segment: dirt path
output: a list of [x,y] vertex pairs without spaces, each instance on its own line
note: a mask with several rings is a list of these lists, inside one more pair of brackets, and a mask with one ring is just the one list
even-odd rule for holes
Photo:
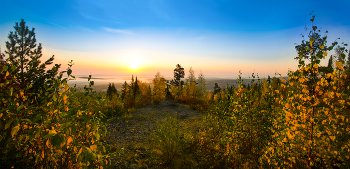
[[112,158],[112,164],[111,168],[138,168],[135,164],[143,160],[147,160],[148,156],[146,152],[149,144],[148,139],[157,128],[157,122],[162,122],[168,117],[178,117],[180,127],[187,126],[194,132],[198,132],[201,126],[201,118],[205,115],[189,108],[184,105],[171,101],[162,101],[156,106],[148,104],[138,109],[131,113],[112,118],[109,123],[107,129],[111,134],[104,139],[107,144],[111,145],[114,150],[118,148],[122,149],[121,157],[116,158]]

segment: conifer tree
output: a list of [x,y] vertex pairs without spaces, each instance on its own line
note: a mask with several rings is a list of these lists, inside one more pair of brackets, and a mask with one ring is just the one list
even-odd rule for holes
[[[14,75],[18,77],[21,88],[26,92],[37,93],[46,85],[52,85],[49,79],[56,76],[60,67],[60,64],[56,64],[50,69],[45,71],[46,66],[53,64],[54,56],[50,57],[48,60],[41,64],[40,58],[42,57],[42,47],[40,42],[37,47],[34,29],[30,30],[27,25],[26,27],[26,22],[22,19],[19,25],[17,22],[15,26],[14,25],[15,32],[11,31],[9,35],[8,34],[9,41],[6,41],[6,46],[7,50],[4,52],[8,54],[8,59],[9,63],[17,68]],[[29,89],[25,89],[25,85],[31,84],[31,87]],[[71,72],[66,72],[70,75]]]
[[124,100],[128,86],[127,81],[126,83],[126,80],[122,86],[121,93],[122,95],[121,96],[123,100]]
[[221,88],[219,87],[217,83],[215,83],[213,95],[217,94],[217,93],[221,92]]
[[111,84],[110,82],[107,89],[107,96],[110,98],[114,95],[118,94],[117,93],[117,89],[115,87],[114,83]]
[[333,70],[333,56],[331,55],[328,61],[328,68],[329,72],[333,72],[334,68]]
[[133,86],[133,98],[135,101],[135,97],[140,93],[140,89],[138,84],[137,75],[134,83]]
[[177,64],[175,69],[174,70],[174,81],[175,85],[180,87],[181,89],[181,78],[184,78],[185,75],[184,68],[182,68],[180,64]]
[[268,74],[267,82],[270,83],[271,83],[271,79],[269,75]]

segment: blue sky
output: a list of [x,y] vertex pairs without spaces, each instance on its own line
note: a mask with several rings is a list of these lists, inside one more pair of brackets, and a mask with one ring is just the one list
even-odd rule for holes
[[[3,0],[0,5],[4,7],[0,11],[0,43],[2,52],[6,49],[5,42],[10,31],[14,31],[13,26],[23,18],[30,28],[35,27],[37,42],[42,43],[44,58],[55,55],[55,62],[64,65],[70,60],[74,60],[73,74],[86,75],[126,75],[133,74],[154,76],[158,70],[164,76],[172,76],[176,63],[181,64],[187,71],[191,66],[197,75],[200,70],[208,77],[236,78],[240,69],[245,77],[249,77],[253,71],[263,77],[269,75],[273,76],[277,72],[283,75],[287,75],[288,69],[293,70],[297,69],[297,62],[293,59],[297,54],[294,49],[295,43],[300,44],[302,39],[301,34],[307,35],[308,32],[304,30],[305,25],[311,27],[310,14],[314,9],[316,17],[314,24],[321,28],[322,32],[329,30],[328,37],[329,44],[339,37],[338,42],[350,43],[350,1],[342,0],[334,2],[326,1],[262,1],[192,0],[120,0],[110,1],[100,0],[38,1],[21,1]],[[327,64],[327,57],[323,64]]]

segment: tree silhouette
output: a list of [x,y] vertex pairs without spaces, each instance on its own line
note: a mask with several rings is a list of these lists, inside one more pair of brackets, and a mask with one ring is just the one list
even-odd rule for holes
[[181,89],[181,78],[184,78],[185,75],[184,68],[182,68],[180,64],[177,64],[175,69],[174,70],[174,81],[175,85],[180,87]]
[[[23,19],[22,19],[19,25],[17,21],[15,27],[14,25],[15,32],[10,31],[10,34],[8,35],[9,41],[6,41],[6,46],[7,50],[5,51],[8,55],[9,66],[16,66],[16,70],[12,75],[18,77],[20,86],[24,91],[26,93],[31,92],[34,98],[34,93],[38,93],[46,85],[53,85],[50,79],[56,76],[61,65],[56,63],[52,68],[45,71],[46,66],[53,64],[54,56],[50,57],[48,60],[41,64],[40,58],[42,57],[42,47],[40,42],[37,47],[35,35],[34,30],[36,29],[29,30]],[[70,68],[67,72],[69,76],[71,73]],[[31,86],[27,88],[25,86]]]
[[110,82],[107,89],[107,96],[110,98],[112,98],[112,96],[117,94],[117,89],[115,87],[114,83],[111,84]]
[[333,56],[331,55],[328,61],[328,68],[329,74],[331,71],[332,73],[334,69],[333,68]]
[[126,80],[122,86],[121,91],[122,96],[121,94],[122,100],[124,100],[127,90],[128,86],[128,84],[127,83]]
[[214,90],[213,94],[215,95],[216,94],[220,92],[221,92],[221,88],[219,87],[217,83],[215,83]]
[[139,83],[138,85],[137,75],[134,83],[133,86],[133,98],[135,101],[135,97],[140,93]]

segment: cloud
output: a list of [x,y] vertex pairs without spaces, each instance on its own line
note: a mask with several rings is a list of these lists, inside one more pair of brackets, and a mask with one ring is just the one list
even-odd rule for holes
[[129,35],[134,34],[131,30],[117,29],[110,28],[106,27],[102,27],[103,29],[109,32],[114,33],[127,34],[131,34]]

